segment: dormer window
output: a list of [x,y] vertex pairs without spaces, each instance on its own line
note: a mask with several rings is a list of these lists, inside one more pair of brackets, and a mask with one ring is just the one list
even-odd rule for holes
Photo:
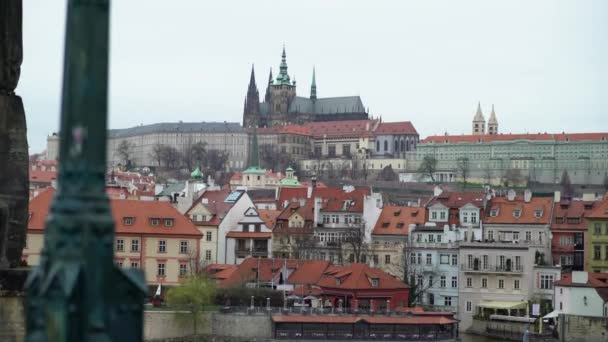
[[382,228],[388,228],[390,224],[389,222],[383,222],[382,224]]
[[513,212],[513,217],[518,218],[521,216],[521,209],[514,209]]
[[556,217],[555,221],[556,221],[557,224],[560,224],[564,222],[564,218],[562,217]]
[[174,219],[172,218],[165,218],[163,221],[164,226],[169,227],[173,227],[174,223]]
[[336,278],[336,285],[340,285],[341,283],[341,282],[340,278]]
[[377,278],[372,278],[371,281],[371,286],[374,287],[378,287],[379,285],[379,279]]
[[150,221],[151,226],[159,226],[160,224],[160,219],[158,218],[151,218]]
[[134,218],[132,217],[124,217],[123,220],[123,224],[126,226],[132,226],[134,223]]
[[498,214],[498,210],[496,209],[491,209],[490,212],[490,216],[492,217],[496,217]]
[[396,228],[399,228],[400,229],[404,227],[404,223],[402,222],[400,222],[396,224]]
[[536,210],[535,211],[535,218],[541,218],[543,214],[543,211],[539,209],[538,209]]

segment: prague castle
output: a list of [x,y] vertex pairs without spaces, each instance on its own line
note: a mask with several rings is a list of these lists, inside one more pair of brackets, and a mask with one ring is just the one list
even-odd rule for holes
[[254,70],[252,69],[247,93],[244,104],[243,127],[266,127],[289,124],[303,124],[308,122],[323,121],[362,120],[368,119],[368,114],[359,96],[317,98],[316,72],[313,70],[309,97],[296,96],[296,81],[291,79],[288,72],[285,49],[283,49],[282,58],[279,70],[279,75],[274,79],[271,70],[264,99],[261,103],[259,93],[256,83]]

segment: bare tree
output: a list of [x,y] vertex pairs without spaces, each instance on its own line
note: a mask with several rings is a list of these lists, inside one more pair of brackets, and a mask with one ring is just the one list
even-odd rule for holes
[[566,197],[571,197],[573,194],[573,187],[571,183],[569,175],[566,169],[562,173],[560,184],[562,188],[562,195]]
[[150,155],[150,157],[156,161],[159,167],[161,166],[161,162],[163,161],[163,153],[167,146],[159,143],[158,143],[153,146],[152,151]]
[[435,183],[435,179],[434,175],[436,171],[437,167],[437,159],[433,156],[428,155],[423,158],[423,159],[419,167],[418,172],[424,176],[428,176],[432,181],[434,183]]
[[201,168],[205,162],[207,158],[207,153],[206,148],[207,144],[204,142],[199,141],[194,144],[193,144],[191,148],[192,152],[192,160],[195,165]]
[[381,171],[378,176],[378,179],[384,181],[396,181],[398,178],[397,174],[396,174],[393,169],[391,165],[390,164],[385,167]]
[[345,248],[354,255],[354,262],[357,263],[361,262],[361,257],[363,253],[368,250],[368,245],[365,240],[365,225],[363,222],[356,225],[358,227],[348,230],[341,240],[341,247]]
[[493,177],[493,171],[489,162],[486,162],[484,166],[483,172],[484,178],[486,184],[491,184]]
[[192,148],[194,143],[193,144],[192,136],[188,136],[186,140],[185,139],[185,143],[182,147],[181,155],[183,162],[183,164],[188,170],[192,171],[193,169],[193,152]]
[[162,158],[161,158],[163,162],[168,169],[176,169],[180,167],[180,162],[182,159],[181,153],[174,147],[172,146],[165,146],[162,150]]
[[520,170],[518,169],[509,169],[507,170],[506,170],[503,176],[503,183],[505,187],[514,186],[518,185],[519,184],[523,181],[523,175],[522,175]]
[[116,152],[121,160],[122,161],[124,162],[124,165],[130,165],[131,162],[130,159],[131,158],[133,145],[126,140],[122,140],[117,147]]
[[227,151],[223,151],[215,149],[207,150],[207,156],[206,165],[208,170],[214,173],[217,172],[222,172],[226,170],[226,165],[229,158],[229,154]]
[[261,145],[260,152],[260,158],[261,166],[267,169],[278,170],[283,170],[295,163],[291,155],[286,152],[280,151],[276,145],[266,144]]
[[457,173],[461,176],[463,180],[464,186],[466,186],[469,174],[470,174],[470,163],[468,158],[466,157],[462,157],[457,159]]

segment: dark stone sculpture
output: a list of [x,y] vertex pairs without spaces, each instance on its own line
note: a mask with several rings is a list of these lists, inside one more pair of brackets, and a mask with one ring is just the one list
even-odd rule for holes
[[11,0],[9,1],[0,1],[0,269],[11,267],[17,267],[20,263],[25,240],[28,215],[28,150],[25,114],[21,98],[15,94],[15,89],[18,83],[23,55],[22,40],[22,0]]

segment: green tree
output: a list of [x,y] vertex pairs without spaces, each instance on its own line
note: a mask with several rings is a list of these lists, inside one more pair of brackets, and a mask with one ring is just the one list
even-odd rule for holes
[[116,152],[122,161],[124,161],[125,165],[129,165],[130,163],[130,158],[132,154],[132,151],[133,145],[126,140],[122,140],[118,146],[117,147]]
[[423,158],[423,159],[419,167],[418,172],[425,176],[426,176],[430,177],[433,183],[435,183],[434,173],[436,172],[437,166],[437,159],[433,156],[428,155]]
[[[187,318],[192,320],[192,323],[194,334],[197,334],[197,325],[201,320],[205,305],[206,306],[214,303],[216,289],[214,283],[205,277],[196,275],[192,275],[185,280],[180,286],[169,289],[166,295],[166,298],[168,305],[188,310]],[[180,317],[185,314],[179,313]]]

